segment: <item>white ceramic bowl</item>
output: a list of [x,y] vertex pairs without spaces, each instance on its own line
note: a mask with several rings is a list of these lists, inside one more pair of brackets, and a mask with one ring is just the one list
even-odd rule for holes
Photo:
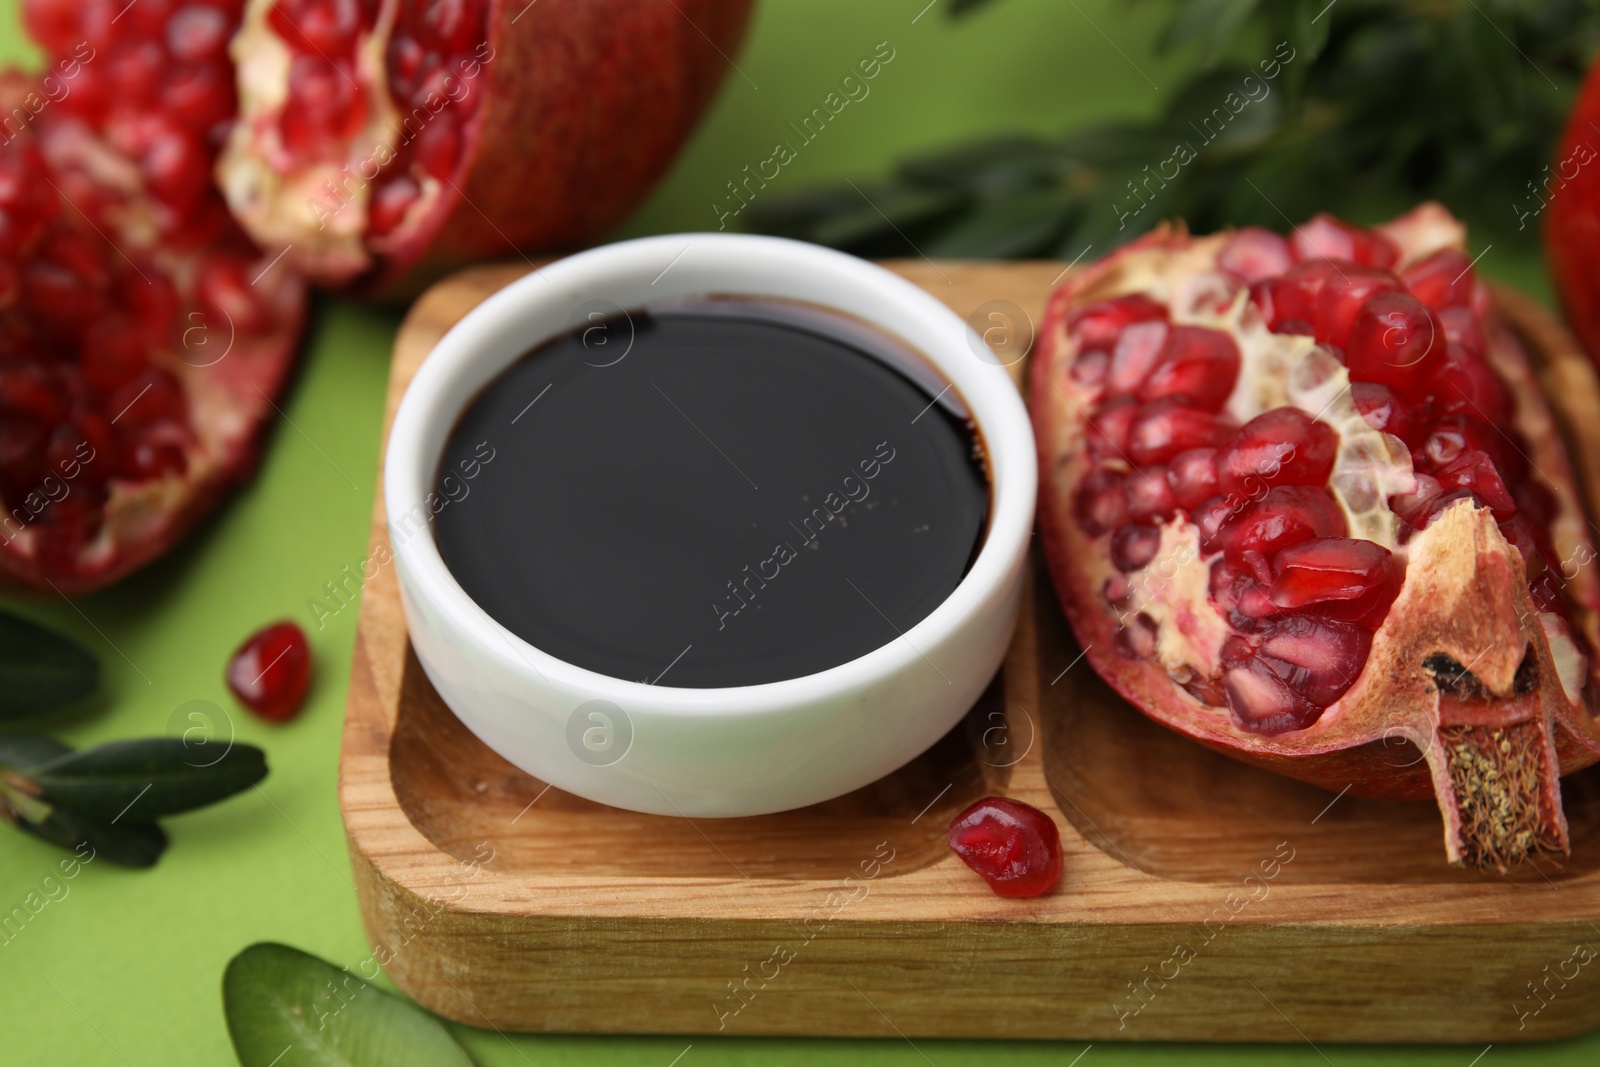
[[[866,785],[910,761],[952,728],[972,706],[999,666],[1015,625],[1034,510],[1037,474],[1031,427],[1016,388],[965,322],[920,288],[863,260],[808,244],[768,237],[688,233],[629,241],[585,251],[524,277],[487,299],[447,332],[421,367],[398,410],[388,442],[384,481],[388,525],[411,641],[427,675],[451,710],[487,745],[525,771],[586,799],[644,812],[695,817],[763,814],[819,802]],[[444,565],[423,513],[444,444],[461,411],[480,389],[534,344],[572,329],[573,314],[598,303],[636,309],[708,294],[743,294],[810,302],[858,317],[903,340],[934,364],[967,403],[987,448],[992,478],[989,525],[977,560],[949,598],[900,638],[840,666],[784,682],[728,688],[673,688],[617,679],[569,664],[519,639],[471,600]]]

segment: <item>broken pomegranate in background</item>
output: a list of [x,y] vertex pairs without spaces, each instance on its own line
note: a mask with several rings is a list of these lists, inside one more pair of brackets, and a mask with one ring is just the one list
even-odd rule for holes
[[429,276],[467,260],[570,245],[605,230],[638,201],[666,168],[725,75],[748,18],[749,0],[538,0],[249,0],[231,52],[238,65],[239,115],[219,163],[218,178],[235,215],[256,241],[320,284],[413,288],[408,272]]
[[[227,486],[250,473],[260,429],[290,369],[304,316],[300,281],[262,256],[237,229],[207,178],[211,147],[220,138],[213,111],[158,111],[162,94],[220,56],[213,28],[203,55],[194,29],[182,29],[187,9],[164,15],[167,32],[151,20],[172,6],[142,2],[118,24],[112,6],[30,2],[24,14],[53,57],[50,87],[13,72],[0,73],[0,100],[6,113],[32,117],[0,152],[0,577],[68,595],[106,586],[159,555],[208,512]],[[126,36],[128,47],[116,48],[107,26]]]
[[309,647],[304,632],[294,622],[282,621],[265,627],[250,636],[236,651],[227,664],[225,675],[226,683],[239,701],[261,718],[275,722],[287,721],[296,715],[303,704],[310,680],[311,662]]
[[1469,265],[1463,228],[1440,207],[1427,205],[1372,231],[1319,215],[1286,239],[1258,228],[1200,238],[1164,227],[1070,277],[1052,296],[1032,371],[1031,398],[1041,463],[1041,528],[1054,583],[1080,642],[1098,672],[1144,713],[1216,750],[1331,789],[1370,797],[1438,799],[1451,863],[1497,868],[1570,850],[1557,778],[1600,759],[1595,650],[1600,646],[1600,585],[1566,453],[1522,351]]
[[1031,805],[1003,797],[987,797],[971,805],[951,823],[948,846],[1000,896],[1016,898],[1038,896],[1055,887],[1062,876],[1063,856],[1058,829],[1048,815]]

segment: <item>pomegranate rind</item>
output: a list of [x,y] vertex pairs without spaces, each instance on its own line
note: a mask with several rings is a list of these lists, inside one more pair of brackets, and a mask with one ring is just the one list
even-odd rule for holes
[[[1516,742],[1538,753],[1550,772],[1521,797],[1535,826],[1512,827],[1486,845],[1474,839],[1475,818],[1452,754],[1440,739],[1439,694],[1417,664],[1420,640],[1436,642],[1454,626],[1451,643],[1464,664],[1484,655],[1485,685],[1506,696],[1524,647],[1534,650],[1541,679],[1561,675],[1538,613],[1528,599],[1520,554],[1507,544],[1487,512],[1459,504],[1410,541],[1412,561],[1462,556],[1461,544],[1471,545],[1470,564],[1443,583],[1437,569],[1412,563],[1398,598],[1376,634],[1365,667],[1348,691],[1307,728],[1269,735],[1243,731],[1225,706],[1210,706],[1183,689],[1159,660],[1135,660],[1118,650],[1119,620],[1102,595],[1107,580],[1118,574],[1108,558],[1107,536],[1089,536],[1073,515],[1073,491],[1094,465],[1083,434],[1095,389],[1074,384],[1067,370],[1076,353],[1066,330],[1067,315],[1090,302],[1155,288],[1160,299],[1189,302],[1207,287],[1226,234],[1193,239],[1180,227],[1163,227],[1071,276],[1051,295],[1030,374],[1030,393],[1041,467],[1040,531],[1050,571],[1067,617],[1096,672],[1145,714],[1219,752],[1329,789],[1382,798],[1440,798],[1450,861],[1475,866],[1503,866],[1523,855],[1558,853],[1567,846],[1554,769],[1570,772],[1600,760],[1600,728],[1590,711],[1597,687],[1594,660],[1569,695],[1565,685],[1542,686],[1537,743]],[[1550,533],[1563,559],[1593,559],[1567,457],[1526,358],[1480,285],[1472,303],[1483,321],[1491,362],[1506,380],[1516,405],[1515,423],[1530,442],[1530,463],[1548,480],[1558,503]],[[1231,629],[1197,584],[1194,567],[1176,566],[1157,575],[1164,597],[1176,605],[1159,638],[1201,670],[1215,670],[1217,649]],[[1441,207],[1426,205],[1382,230],[1403,251],[1400,267],[1442,247],[1463,247],[1464,231]],[[1599,597],[1591,567],[1563,577],[1575,623],[1593,649]],[[1202,555],[1192,527],[1182,519],[1166,525],[1156,563]],[[1259,389],[1265,406],[1279,402],[1270,383],[1241,381],[1237,392]],[[1285,352],[1311,350],[1311,338],[1282,341]],[[1441,616],[1436,608],[1452,602],[1456,611]]]
[[[251,67],[248,57],[274,0],[250,0],[235,54],[247,60],[240,65],[241,119],[217,167],[218,180],[237,219],[263,248],[288,248],[287,261],[317,284],[383,296],[407,294],[460,264],[532,250],[568,248],[607,230],[637,204],[666,170],[727,74],[748,23],[750,0],[682,0],[668,5],[631,0],[541,0],[536,4],[491,0],[473,91],[480,103],[462,128],[461,162],[446,182],[423,181],[423,197],[396,231],[360,242],[324,240],[302,194],[276,204],[283,192],[263,179],[263,129],[275,122],[284,87],[255,83],[254,78],[286,78],[286,68]],[[399,0],[384,0],[366,51],[381,57]],[[354,163],[372,153],[371,130],[351,142]],[[366,204],[359,195],[346,212],[365,226]],[[386,120],[402,113],[383,91]],[[357,223],[339,221],[343,232]]]

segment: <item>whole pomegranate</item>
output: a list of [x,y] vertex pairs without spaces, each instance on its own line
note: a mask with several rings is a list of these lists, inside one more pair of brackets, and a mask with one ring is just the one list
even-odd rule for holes
[[49,71],[38,78],[0,72],[0,107],[13,118],[0,157],[0,578],[68,595],[107,585],[157,556],[206,514],[227,487],[251,472],[258,437],[290,370],[304,316],[304,293],[298,277],[273,265],[237,228],[207,174],[232,105],[225,48],[231,25],[226,7],[207,7],[202,18],[141,0],[118,22],[92,4],[70,11],[74,19],[94,13],[120,37],[94,32],[98,47],[61,20],[62,8],[31,1],[24,12],[51,57]]
[[750,0],[249,0],[231,52],[238,69],[239,113],[216,170],[227,201],[251,237],[319,284],[400,288],[462,261],[515,254],[519,249],[564,247],[601,232],[637,202],[663,172],[722,80],[744,31]]
[[1450,862],[1481,869],[1569,851],[1558,776],[1600,760],[1594,657],[1600,594],[1567,456],[1522,352],[1469,266],[1462,227],[1439,206],[1428,205],[1371,232],[1320,215],[1285,239],[1257,228],[1199,238],[1165,227],[1070,277],[1051,297],[1030,384],[1042,468],[1041,529],[1056,590],[1091,664],[1142,712],[1216,750],[1337,791],[1384,798],[1437,797]]
[[1524,199],[1514,206],[1524,227],[1542,212],[1547,261],[1568,320],[1591,356],[1600,365],[1600,132],[1600,62],[1593,66],[1576,99],[1555,156],[1543,174],[1529,180]]

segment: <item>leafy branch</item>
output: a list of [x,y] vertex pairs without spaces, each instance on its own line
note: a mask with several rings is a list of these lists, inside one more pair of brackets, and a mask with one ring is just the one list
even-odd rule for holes
[[[1173,0],[1158,47],[1185,50],[1194,66],[1156,121],[1107,123],[1054,138],[996,136],[904,161],[881,183],[823,188],[754,201],[747,216],[756,230],[814,241],[868,256],[908,255],[979,258],[1074,257],[1088,248],[1098,255],[1168,218],[1183,217],[1197,231],[1247,223],[1280,228],[1322,209],[1363,220],[1397,213],[1420,199],[1436,198],[1494,238],[1531,247],[1538,229],[1524,218],[1600,35],[1600,0],[1337,0]],[[995,0],[960,7],[982,10]]]
[[[263,752],[254,746],[232,743],[220,757],[196,758],[196,749],[182,739],[165,737],[111,742],[78,752],[54,738],[32,733],[0,731],[0,818],[36,837],[72,851],[85,845],[116,864],[132,867],[152,867],[166,847],[167,837],[155,820],[215,803],[260,782],[268,773]],[[15,616],[0,611],[0,720],[37,715],[75,704],[97,690],[101,669],[92,654],[69,640]]]

